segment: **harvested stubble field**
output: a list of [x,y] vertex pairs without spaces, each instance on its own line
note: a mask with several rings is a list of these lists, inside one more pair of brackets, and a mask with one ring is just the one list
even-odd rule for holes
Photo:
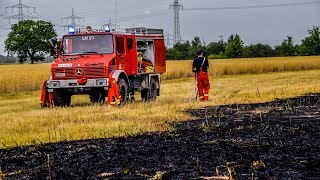
[[227,105],[219,106],[209,106],[198,109],[189,109],[185,111],[195,117],[195,120],[187,122],[172,122],[175,131],[158,133],[147,133],[142,135],[108,139],[100,139],[60,143],[9,149],[0,151],[0,163],[2,167],[2,172],[6,179],[83,179],[87,178],[102,179],[148,179],[152,178],[171,179],[212,178],[257,179],[316,179],[320,177],[320,94],[311,94],[290,99],[276,100],[268,103]]
[[[29,65],[0,66],[0,70],[6,74],[0,74],[0,175],[6,179],[35,178],[48,178],[59,179],[92,177],[97,178],[147,178],[170,177],[174,179],[216,176],[216,167],[219,175],[233,169],[233,176],[242,179],[257,176],[263,179],[270,177],[276,179],[291,178],[306,179],[319,178],[319,112],[319,94],[299,97],[305,93],[320,92],[320,57],[297,57],[293,58],[259,59],[251,60],[211,61],[211,79],[212,89],[210,93],[211,101],[206,103],[195,103],[192,99],[194,95],[194,81],[189,73],[191,61],[168,61],[168,71],[162,78],[161,95],[156,102],[142,103],[137,100],[119,109],[105,106],[94,106],[90,104],[87,96],[73,97],[71,107],[65,108],[43,109],[39,107],[39,90],[42,82],[49,77],[49,64]],[[230,69],[225,74],[219,72],[224,69]],[[223,167],[228,163],[230,167]],[[278,98],[285,99],[273,101]],[[12,86],[8,89],[5,85]],[[250,70],[256,68],[255,72]]]

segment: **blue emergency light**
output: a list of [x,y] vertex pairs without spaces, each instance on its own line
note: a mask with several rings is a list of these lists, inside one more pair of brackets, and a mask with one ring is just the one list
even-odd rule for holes
[[110,32],[110,27],[109,26],[105,26],[104,29],[105,32]]
[[73,26],[69,26],[68,29],[68,33],[71,34],[75,34],[75,28]]

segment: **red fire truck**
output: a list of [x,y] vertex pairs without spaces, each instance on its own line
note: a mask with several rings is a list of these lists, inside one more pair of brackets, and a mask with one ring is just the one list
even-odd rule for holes
[[108,99],[109,104],[115,103],[119,105],[124,105],[130,99],[134,97],[135,92],[140,92],[142,101],[154,101],[160,94],[160,75],[166,71],[165,50],[164,38],[162,29],[134,28],[127,29],[122,32],[110,31],[108,26],[104,31],[97,31],[76,33],[74,28],[70,27],[69,34],[62,37],[60,44],[56,53],[56,57],[51,66],[51,77],[43,86],[41,101],[42,106],[69,106],[71,102],[71,96],[78,94],[88,94],[92,103],[104,103],[113,88],[112,81],[116,83],[116,89],[119,96],[118,102]]

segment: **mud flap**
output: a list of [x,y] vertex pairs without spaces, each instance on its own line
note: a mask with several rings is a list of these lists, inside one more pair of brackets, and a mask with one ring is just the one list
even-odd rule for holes
[[40,104],[42,108],[47,107],[53,107],[54,105],[54,99],[53,92],[48,92],[47,86],[46,85],[47,81],[46,80],[43,84],[41,92],[41,98],[40,96],[41,103],[42,104]]

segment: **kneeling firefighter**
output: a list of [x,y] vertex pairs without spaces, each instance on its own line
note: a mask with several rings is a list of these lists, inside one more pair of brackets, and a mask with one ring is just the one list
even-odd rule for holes
[[195,77],[197,81],[197,85],[199,98],[200,101],[208,101],[209,97],[210,84],[209,79],[208,72],[209,66],[208,59],[203,56],[203,52],[202,50],[198,50],[197,53],[198,57],[194,59],[193,64],[193,72],[195,73]]
[[[121,95],[119,93],[119,88],[115,78],[110,78],[110,82],[108,88],[108,104],[112,106],[115,106],[120,104],[121,100]],[[111,75],[108,77],[112,77]]]

